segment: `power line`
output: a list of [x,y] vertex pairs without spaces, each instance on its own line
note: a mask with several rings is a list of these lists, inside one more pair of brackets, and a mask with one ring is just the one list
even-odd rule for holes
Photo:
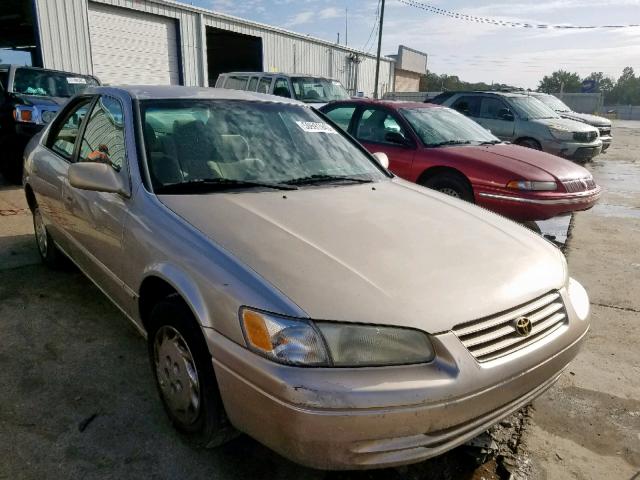
[[375,39],[375,33],[373,33],[377,31],[379,25],[378,21],[380,12],[380,0],[378,2],[375,13],[375,19],[371,30],[369,36],[362,49],[362,51],[369,53],[370,49],[372,48],[374,44],[368,45],[374,37]]
[[475,16],[444,9],[414,0],[397,0],[402,4],[427,11],[428,12],[449,17],[455,19],[485,24],[516,28],[543,29],[572,29],[576,30],[599,29],[616,29],[640,27],[640,24],[614,25],[597,25],[597,26],[550,24],[540,24],[502,20],[496,18]]

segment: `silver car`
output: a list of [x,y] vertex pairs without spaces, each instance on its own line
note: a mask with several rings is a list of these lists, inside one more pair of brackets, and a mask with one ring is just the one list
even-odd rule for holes
[[500,92],[448,92],[435,98],[435,102],[455,109],[468,116],[489,130],[500,139],[550,153],[576,161],[587,161],[601,153],[603,145],[596,128],[584,123],[564,118],[536,98],[522,93]]
[[100,87],[74,98],[27,148],[24,187],[34,221],[38,249],[45,264],[55,266],[67,256],[121,309],[147,339],[150,359],[162,404],[175,428],[200,445],[217,445],[240,430],[296,462],[323,469],[371,468],[416,462],[437,455],[470,439],[537,397],[553,384],[578,351],[589,326],[589,298],[579,283],[569,277],[563,254],[549,242],[503,217],[393,176],[384,167],[384,155],[372,156],[331,122],[301,103],[272,96],[231,90],[176,87]]
[[527,94],[539,100],[552,109],[562,117],[565,118],[588,124],[598,129],[602,143],[602,152],[604,152],[610,147],[612,140],[611,132],[612,128],[611,120],[604,117],[574,111],[561,100],[554,95],[538,92],[528,92]]

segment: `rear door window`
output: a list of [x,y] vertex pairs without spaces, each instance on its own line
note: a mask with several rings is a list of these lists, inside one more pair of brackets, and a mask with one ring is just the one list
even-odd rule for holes
[[474,117],[479,117],[480,113],[481,97],[475,96],[463,96],[453,102],[452,107],[459,112],[467,116]]
[[255,92],[258,84],[258,77],[251,77],[248,87],[247,91]]
[[267,94],[270,93],[270,88],[272,81],[272,77],[261,77],[259,81],[257,91],[259,93],[263,93]]

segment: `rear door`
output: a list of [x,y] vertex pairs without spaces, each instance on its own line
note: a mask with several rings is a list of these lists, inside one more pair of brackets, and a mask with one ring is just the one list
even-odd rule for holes
[[[499,138],[508,141],[513,140],[514,136],[515,124],[513,112],[506,103],[502,99],[495,96],[484,96],[481,102],[479,118],[481,124]],[[508,112],[511,116],[507,115]]]
[[368,151],[372,153],[381,152],[386,153],[389,159],[391,171],[401,177],[407,179],[411,178],[412,165],[416,150],[416,146],[407,130],[395,112],[379,106],[362,106],[352,126],[355,138],[366,147]]

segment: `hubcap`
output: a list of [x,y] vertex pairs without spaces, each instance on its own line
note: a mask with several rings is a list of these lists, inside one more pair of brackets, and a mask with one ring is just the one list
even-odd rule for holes
[[186,342],[182,336],[175,328],[165,325],[156,332],[154,343],[154,350],[156,373],[162,394],[169,408],[175,417],[185,424],[191,424],[197,419],[200,408],[200,390],[197,371],[193,357]]
[[438,190],[443,193],[450,196],[457,198],[461,198],[460,193],[454,189],[450,187],[442,187],[438,189]]
[[47,233],[45,225],[41,215],[39,209],[37,209],[34,214],[35,233],[38,247],[42,256],[46,257],[48,249],[48,244]]

